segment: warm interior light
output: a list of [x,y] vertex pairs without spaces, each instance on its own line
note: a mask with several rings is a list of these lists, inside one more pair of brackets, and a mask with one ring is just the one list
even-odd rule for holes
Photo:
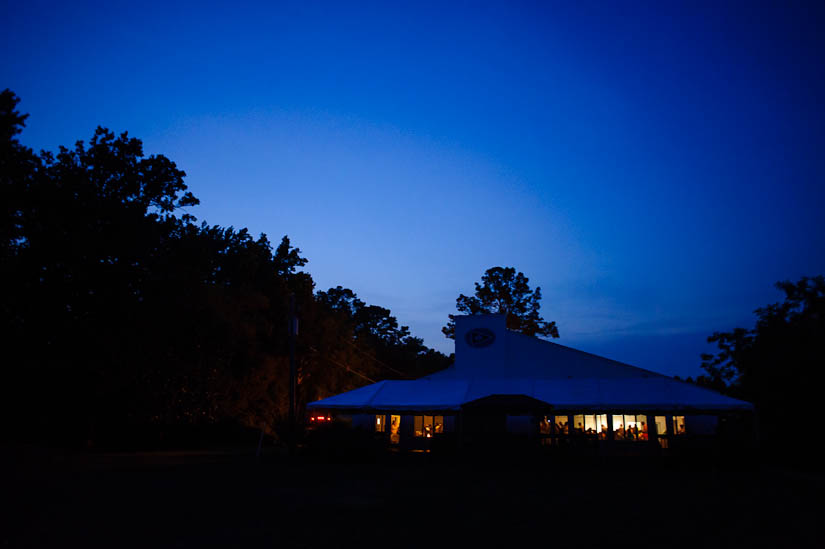
[[414,416],[414,436],[417,437],[432,438],[434,434],[440,434],[444,432],[444,416],[434,416],[427,415],[423,416]]
[[655,416],[655,422],[657,435],[666,435],[667,433],[666,420],[666,416]]
[[400,427],[401,415],[391,415],[390,418],[391,422],[390,429],[390,442],[393,444],[398,444],[400,441]]

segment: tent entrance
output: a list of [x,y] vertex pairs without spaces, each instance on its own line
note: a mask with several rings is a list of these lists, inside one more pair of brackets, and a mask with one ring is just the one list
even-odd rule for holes
[[483,444],[504,439],[508,434],[509,430],[508,425],[514,417],[527,418],[528,424],[530,418],[550,411],[553,407],[546,402],[521,394],[504,394],[500,395],[492,395],[469,402],[461,407],[461,435],[465,443],[472,444]]
[[390,444],[399,444],[400,440],[400,431],[401,415],[390,415]]
[[477,436],[502,436],[506,433],[507,419],[507,415],[503,411],[489,410],[479,410],[466,410],[462,415],[462,433],[466,436],[474,437]]

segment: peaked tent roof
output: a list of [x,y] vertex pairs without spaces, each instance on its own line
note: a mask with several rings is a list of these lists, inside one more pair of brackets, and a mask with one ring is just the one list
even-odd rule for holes
[[[464,404],[493,395],[524,395],[544,402],[558,409],[607,409],[708,411],[751,410],[752,404],[654,372],[574,349],[507,330],[503,314],[456,317],[456,362],[447,369],[417,380],[386,380],[308,404],[309,409],[326,409],[376,411],[388,410],[415,411],[458,410]],[[475,331],[483,331],[486,343],[479,345],[468,335]]]

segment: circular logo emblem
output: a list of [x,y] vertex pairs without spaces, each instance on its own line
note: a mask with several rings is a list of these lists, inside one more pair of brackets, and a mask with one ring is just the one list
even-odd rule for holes
[[491,345],[495,340],[495,335],[491,330],[484,328],[476,328],[467,332],[465,336],[465,340],[470,347],[481,348]]

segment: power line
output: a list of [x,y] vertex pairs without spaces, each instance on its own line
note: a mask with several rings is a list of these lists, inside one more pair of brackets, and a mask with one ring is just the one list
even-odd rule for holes
[[363,378],[372,383],[376,383],[376,381],[361,373],[337,361],[322,353],[313,347],[309,345],[309,349],[318,354],[330,362],[342,368]]
[[380,365],[395,373],[404,377],[409,377],[408,375],[393,368],[357,347],[357,346],[350,341],[344,340],[348,344],[353,347],[356,351],[367,357]]

